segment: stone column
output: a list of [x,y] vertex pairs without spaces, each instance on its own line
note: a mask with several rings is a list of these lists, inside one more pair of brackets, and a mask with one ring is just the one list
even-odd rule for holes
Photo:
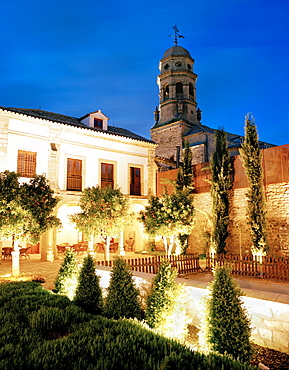
[[46,260],[50,262],[52,262],[54,261],[53,244],[53,237],[54,235],[53,228],[47,231],[47,238],[46,255]]
[[124,234],[123,230],[122,230],[119,235],[119,252],[120,256],[124,256],[125,254],[123,239],[124,238]]
[[15,240],[13,241],[14,249],[12,252],[12,276],[18,276],[20,272],[20,257],[19,244],[19,240]]
[[88,253],[92,256],[94,256],[94,237],[92,234],[89,238],[88,243]]

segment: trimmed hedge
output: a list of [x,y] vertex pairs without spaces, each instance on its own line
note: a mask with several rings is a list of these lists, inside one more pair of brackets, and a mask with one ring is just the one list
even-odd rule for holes
[[[232,360],[225,356],[214,355],[206,356],[198,353],[192,352],[186,347],[177,342],[155,334],[138,321],[125,319],[114,320],[99,316],[85,313],[82,309],[74,305],[64,297],[59,301],[60,307],[55,306],[57,295],[52,294],[41,287],[36,285],[19,286],[17,282],[12,285],[5,284],[5,288],[0,287],[0,300],[6,304],[0,310],[0,319],[3,324],[0,329],[0,370],[31,370],[64,370],[68,369],[83,370],[117,370],[122,369],[126,370],[193,369],[218,369],[247,370],[252,368]],[[8,295],[12,300],[17,298],[23,302],[23,311],[20,315],[21,307],[12,307],[7,300]],[[39,307],[39,299],[43,299],[45,304]],[[14,295],[18,291],[19,297]]]

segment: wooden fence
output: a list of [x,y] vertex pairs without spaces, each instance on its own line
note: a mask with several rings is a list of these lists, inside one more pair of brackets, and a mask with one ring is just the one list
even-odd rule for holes
[[232,273],[238,275],[250,276],[254,277],[263,278],[275,279],[289,281],[289,258],[281,257],[267,257],[251,256],[229,255],[214,255],[210,254],[206,256],[206,270],[211,271],[216,266],[221,265],[229,265],[232,269]]
[[[165,256],[145,257],[133,259],[124,259],[133,271],[155,274],[158,270],[159,266],[164,259],[168,259],[173,267],[177,268],[179,274],[184,274],[196,272],[202,270],[199,265],[199,258],[197,254],[191,254],[189,255],[183,255],[177,256],[173,255],[169,256]],[[112,267],[114,262],[113,260],[111,261],[96,261],[96,264],[99,265]]]

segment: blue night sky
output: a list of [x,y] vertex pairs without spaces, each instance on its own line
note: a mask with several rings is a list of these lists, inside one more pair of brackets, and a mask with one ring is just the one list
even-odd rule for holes
[[72,116],[79,117],[99,109],[110,118],[110,125],[123,127],[148,138],[154,122],[153,112],[158,104],[158,90],[156,79],[159,72],[158,64],[165,50],[173,45],[173,31],[172,26],[176,25],[185,39],[180,39],[179,45],[189,50],[195,61],[194,73],[198,74],[197,89],[197,102],[203,113],[202,123],[213,128],[223,127],[228,132],[244,134],[244,117],[247,112],[253,112],[261,140],[280,145],[289,143],[288,127],[289,123],[289,50],[289,0],[194,0],[172,1],[148,0],[139,2],[135,0],[109,0],[105,1],[91,0],[12,0],[1,2],[0,9],[1,18],[0,29],[1,56],[0,61],[0,106],[24,108],[36,108]]

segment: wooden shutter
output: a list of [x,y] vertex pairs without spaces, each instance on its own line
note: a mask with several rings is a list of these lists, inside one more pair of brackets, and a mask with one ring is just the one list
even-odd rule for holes
[[23,177],[34,177],[36,174],[36,157],[37,153],[36,152],[32,152],[20,150],[18,152],[17,168],[17,172]]
[[101,188],[104,188],[109,186],[112,188],[114,187],[113,174],[113,164],[101,163]]
[[141,195],[141,178],[140,174],[141,172],[140,168],[132,167],[130,169],[130,195]]
[[68,158],[67,161],[67,190],[71,190],[80,191],[82,190],[82,161],[77,159],[72,159]]

